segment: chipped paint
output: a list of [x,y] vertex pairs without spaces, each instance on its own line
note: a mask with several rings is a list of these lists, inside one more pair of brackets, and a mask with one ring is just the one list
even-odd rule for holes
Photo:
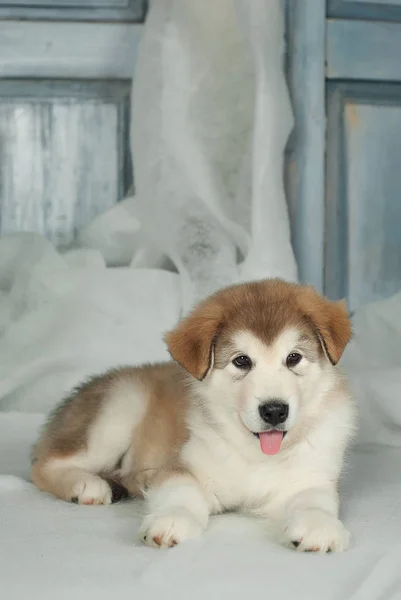
[[345,119],[348,125],[351,129],[355,129],[359,126],[360,122],[360,120],[358,110],[356,103],[347,103],[344,109]]

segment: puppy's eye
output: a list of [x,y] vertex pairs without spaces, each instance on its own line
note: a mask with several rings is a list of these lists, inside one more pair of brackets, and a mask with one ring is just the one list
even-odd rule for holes
[[244,355],[241,355],[237,357],[232,361],[233,365],[240,369],[250,369],[252,365],[252,361],[251,360],[248,356]]
[[292,368],[294,367],[301,361],[302,357],[299,353],[293,352],[288,355],[286,361],[286,365],[288,368]]

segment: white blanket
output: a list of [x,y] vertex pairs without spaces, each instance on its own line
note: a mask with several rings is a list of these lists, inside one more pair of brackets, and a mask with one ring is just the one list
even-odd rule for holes
[[28,481],[28,453],[42,417],[34,414],[0,413],[0,597],[6,599],[55,600],[106,600],[123,597],[143,599],[213,599],[276,598],[282,600],[297,598],[312,600],[376,600],[401,598],[400,562],[401,558],[401,462],[399,449],[386,448],[358,451],[350,457],[350,469],[343,486],[343,517],[353,536],[353,546],[345,554],[321,556],[286,550],[269,539],[267,524],[234,515],[226,515],[212,519],[210,527],[201,539],[166,551],[145,548],[135,540],[142,506],[137,500],[106,507],[85,507],[64,503],[39,492]]
[[359,311],[355,317],[355,338],[343,360],[358,397],[362,417],[358,448],[349,458],[349,468],[342,486],[343,517],[353,536],[353,547],[343,555],[318,556],[286,550],[275,543],[267,524],[231,514],[215,518],[203,538],[165,552],[146,548],[135,541],[142,505],[135,500],[110,507],[83,507],[65,503],[37,491],[29,482],[29,449],[46,414],[69,388],[85,376],[119,363],[135,363],[167,357],[159,334],[174,324],[180,311],[177,275],[154,269],[105,269],[99,254],[88,251],[60,257],[41,238],[28,236],[25,244],[15,243],[15,238],[0,239],[0,435],[0,599],[80,600],[107,599],[122,595],[142,599],[167,598],[242,598],[252,595],[282,599],[294,598],[371,600],[401,598],[401,352],[401,295]]

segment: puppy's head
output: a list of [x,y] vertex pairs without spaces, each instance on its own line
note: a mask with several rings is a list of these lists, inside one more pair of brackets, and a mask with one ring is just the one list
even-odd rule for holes
[[234,422],[259,439],[261,450],[266,454],[276,454],[280,449],[286,433],[295,427],[312,402],[322,378],[329,373],[339,360],[351,336],[351,328],[344,303],[330,301],[318,295],[312,288],[277,280],[267,280],[234,286],[220,291],[203,302],[172,331],[165,335],[165,339],[172,357],[196,379],[203,382],[206,398],[216,416],[216,410],[223,420]]

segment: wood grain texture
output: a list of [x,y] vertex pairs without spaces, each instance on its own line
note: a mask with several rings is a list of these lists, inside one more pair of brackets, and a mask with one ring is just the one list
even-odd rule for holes
[[327,77],[331,79],[342,79],[384,81],[401,81],[401,23],[347,20],[327,20]]
[[142,25],[107,23],[68,23],[56,22],[51,24],[44,22],[0,22],[0,77],[64,78],[77,79],[112,79],[131,78],[134,73],[139,42],[142,29]]
[[400,169],[401,143],[401,85],[384,85],[349,83],[331,83],[329,87],[326,201],[326,233],[325,290],[333,298],[347,297],[352,311],[368,302],[392,295],[401,289],[401,182]]
[[286,181],[292,229],[292,241],[301,281],[314,285],[318,290],[323,291],[324,201],[325,106],[325,2],[287,0],[288,77],[295,116],[295,128],[288,145],[286,165]]
[[328,0],[328,17],[347,18],[366,20],[366,19],[379,20],[397,21],[401,19],[401,0]]
[[0,18],[7,19],[52,20],[64,20],[75,21],[79,20],[94,21],[104,20],[117,21],[143,22],[146,16],[147,0],[0,0]]
[[53,81],[47,84],[35,81],[3,81],[0,85],[0,234],[18,231],[33,231],[43,234],[58,247],[68,246],[73,240],[77,228],[87,223],[94,217],[120,200],[131,182],[129,164],[128,141],[129,98],[130,84],[122,82],[109,83],[105,82],[79,83],[68,81]]

